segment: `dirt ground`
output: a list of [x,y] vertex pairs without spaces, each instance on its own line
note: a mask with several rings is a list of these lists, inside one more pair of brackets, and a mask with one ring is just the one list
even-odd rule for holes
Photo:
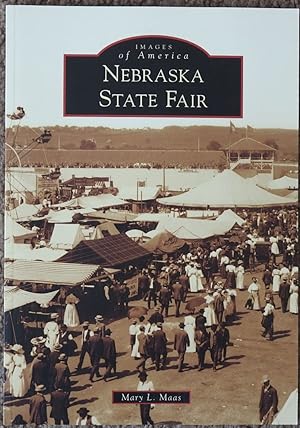
[[[297,387],[298,335],[298,317],[289,313],[281,313],[279,297],[275,297],[276,308],[274,330],[274,342],[266,341],[261,335],[261,312],[245,310],[244,305],[248,295],[247,291],[238,291],[237,303],[238,319],[229,327],[232,345],[227,350],[227,360],[225,366],[219,366],[217,371],[213,372],[210,356],[206,355],[207,368],[199,373],[195,367],[197,363],[197,354],[186,354],[185,361],[187,365],[183,373],[178,373],[176,369],[176,353],[173,349],[174,331],[182,317],[175,319],[173,305],[170,310],[170,315],[164,323],[164,329],[169,340],[168,367],[165,371],[156,372],[153,365],[148,366],[149,379],[153,381],[156,390],[170,390],[174,391],[191,390],[191,404],[187,405],[162,404],[155,407],[151,413],[154,422],[158,424],[168,423],[193,425],[198,424],[258,424],[258,407],[262,375],[269,374],[272,385],[277,389],[279,398],[279,408],[281,408],[291,392]],[[136,367],[137,363],[130,355],[128,330],[129,320],[125,318],[109,324],[116,342],[118,354],[117,364],[118,378],[112,378],[106,383],[100,380],[91,384],[87,367],[88,359],[86,355],[84,370],[82,374],[72,376],[72,388],[69,412],[70,424],[75,424],[78,409],[85,406],[103,424],[140,424],[139,407],[131,404],[112,404],[112,390],[135,390],[138,382]],[[27,421],[29,418],[29,398],[13,399],[7,397],[5,405],[5,423],[8,424],[19,412]],[[69,364],[71,371],[77,366],[78,355],[69,358]],[[250,284],[252,274],[247,273],[245,277],[246,287]],[[261,271],[256,276],[261,279]],[[55,421],[49,418],[49,424]],[[49,415],[51,410],[49,405],[48,409]]]

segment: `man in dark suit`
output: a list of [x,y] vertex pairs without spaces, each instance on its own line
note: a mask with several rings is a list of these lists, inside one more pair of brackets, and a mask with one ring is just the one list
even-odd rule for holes
[[30,416],[29,419],[29,423],[32,424],[38,425],[42,425],[47,423],[47,403],[45,398],[43,394],[46,390],[45,386],[43,385],[36,385],[35,390],[36,394],[32,397],[30,401],[29,412]]
[[216,368],[218,363],[218,359],[220,354],[220,350],[222,349],[222,342],[221,335],[216,324],[213,324],[211,327],[212,332],[210,336],[210,349],[211,357],[213,364],[213,371],[214,371],[218,370]]
[[183,300],[183,293],[184,295],[183,285],[178,282],[176,282],[176,283],[172,285],[173,295],[175,303],[176,309],[176,317],[179,317],[180,315],[180,305]]
[[195,336],[196,349],[198,356],[198,370],[201,371],[205,366],[205,355],[207,350],[208,350],[210,342],[210,333],[208,333],[203,323],[197,329],[196,327]]
[[93,383],[93,378],[96,374],[97,379],[101,377],[99,370],[100,358],[102,357],[103,353],[103,338],[101,338],[99,332],[100,334],[99,329],[95,329],[94,334],[94,335],[89,338],[88,346],[88,350],[91,361],[92,368],[91,366],[91,368],[89,380]]
[[139,327],[140,332],[138,338],[139,345],[138,347],[138,351],[141,355],[141,359],[139,363],[136,368],[139,370],[141,367],[141,371],[145,371],[145,364],[148,358],[149,358],[148,347],[148,337],[145,333],[145,325],[144,327],[143,325]]
[[55,389],[61,388],[61,389],[69,394],[70,394],[71,388],[70,375],[70,371],[67,362],[67,356],[64,354],[60,354],[58,363],[55,365],[54,372],[55,373],[54,386]]
[[138,279],[138,288],[139,296],[144,300],[146,300],[148,294],[150,282],[148,274],[147,276],[144,270],[143,270],[141,275]]
[[58,343],[54,345],[53,351],[49,354],[48,361],[49,368],[48,369],[48,388],[50,392],[53,391],[54,385],[55,374],[55,370],[54,369],[56,364],[58,363],[60,354],[61,354],[62,345]]
[[195,329],[198,330],[204,325],[205,325],[206,321],[206,317],[204,315],[204,309],[201,308],[199,311],[198,315],[196,316],[195,323]]
[[157,323],[158,330],[154,331],[153,334],[153,341],[154,351],[155,361],[156,371],[160,371],[160,368],[164,369],[166,368],[167,350],[167,340],[166,335],[162,328],[162,323],[158,322],[160,323]]
[[261,425],[271,425],[275,414],[278,412],[278,397],[276,389],[272,385],[271,387],[269,376],[265,375],[262,380],[263,385],[262,386],[260,399],[259,406],[259,416]]
[[159,292],[160,288],[160,284],[154,274],[153,272],[150,276],[149,290],[148,297],[148,309],[150,309],[151,303],[152,299],[155,307],[157,304],[157,293]]
[[217,294],[215,298],[215,311],[218,323],[220,324],[222,322],[224,310],[224,297],[221,293],[222,291],[223,290],[219,289],[217,290]]
[[48,383],[49,373],[49,369],[48,365],[46,361],[46,358],[43,353],[39,353],[34,363],[33,362],[31,383],[34,387],[37,385],[41,385],[41,384],[47,387]]
[[154,309],[155,312],[150,316],[149,320],[150,324],[156,324],[160,322],[161,323],[165,322],[164,321],[164,318],[162,314],[158,311],[160,310],[159,306],[156,306]]
[[179,325],[179,329],[175,334],[174,344],[174,348],[178,353],[178,372],[182,372],[183,370],[184,358],[187,346],[191,345],[189,339],[188,335],[184,329],[184,323],[181,322]]
[[181,301],[185,302],[186,300],[187,295],[189,288],[189,280],[188,276],[184,273],[183,273],[179,276],[178,280],[179,282],[183,287],[183,300]]
[[69,400],[68,393],[62,390],[62,388],[57,388],[56,390],[51,393],[50,403],[51,407],[50,417],[55,419],[54,420],[55,425],[60,425],[61,423],[64,425],[69,425],[68,409],[69,405]]
[[165,310],[165,317],[169,317],[168,316],[169,305],[171,300],[171,292],[168,287],[165,283],[160,291],[159,297],[159,301],[161,305],[161,313],[162,315]]
[[281,305],[282,311],[283,313],[287,312],[287,306],[290,294],[290,284],[287,280],[287,278],[283,278],[283,282],[280,284],[279,289],[279,293],[278,293],[281,300]]
[[60,326],[58,338],[58,343],[62,345],[61,353],[65,353],[68,357],[71,356],[74,352],[74,341],[72,337],[68,331],[67,332],[67,327],[64,323]]
[[112,331],[108,328],[105,332],[105,335],[103,339],[102,338],[103,344],[103,357],[105,361],[106,371],[103,377],[104,381],[107,381],[107,379],[110,375],[112,370],[114,371],[114,374],[116,374],[116,348],[114,339],[110,338]]
[[86,353],[88,353],[89,345],[89,339],[95,334],[89,328],[89,323],[90,322],[86,321],[83,324],[83,328],[81,336],[81,349],[78,366],[77,366],[76,370],[77,372],[81,370]]
[[228,328],[226,328],[226,323],[224,322],[222,322],[219,327],[220,341],[220,347],[218,360],[220,363],[225,361],[226,357],[227,349],[228,344],[229,346],[230,340],[230,334]]

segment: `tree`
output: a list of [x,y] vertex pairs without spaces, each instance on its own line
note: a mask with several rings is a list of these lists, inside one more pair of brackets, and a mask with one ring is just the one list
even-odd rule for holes
[[269,138],[268,140],[267,138],[264,142],[264,144],[268,145],[268,146],[272,147],[277,150],[279,149],[279,147],[275,139]]
[[219,150],[221,148],[221,144],[218,142],[214,140],[213,140],[209,142],[207,146],[207,150]]

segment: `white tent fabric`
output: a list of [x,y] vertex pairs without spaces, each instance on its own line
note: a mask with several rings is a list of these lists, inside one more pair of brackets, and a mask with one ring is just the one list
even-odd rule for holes
[[133,239],[138,238],[140,238],[144,236],[145,234],[146,233],[141,230],[136,229],[132,229],[124,233],[128,236],[128,237]]
[[34,260],[49,261],[53,261],[57,260],[61,257],[66,254],[66,251],[57,249],[53,249],[45,247],[41,248],[36,248],[32,249],[30,244],[17,244],[10,240],[6,240],[4,248],[4,255],[5,259],[16,260]]
[[49,223],[72,223],[72,219],[75,214],[88,214],[92,212],[95,212],[95,210],[90,208],[84,208],[80,209],[65,209],[57,211],[50,210],[49,215],[48,213],[47,219]]
[[190,240],[199,239],[206,239],[213,236],[219,235],[223,235],[232,229],[235,224],[237,223],[236,219],[212,220],[189,219],[185,218],[177,218],[175,219],[170,219],[167,221],[160,222],[155,230],[155,234],[154,236],[154,231],[152,237],[155,236],[162,232],[168,232],[180,239]]
[[298,189],[298,180],[299,179],[286,176],[283,176],[283,177],[273,180],[267,183],[266,187],[273,190],[286,189]]
[[134,220],[136,222],[155,222],[157,223],[166,219],[169,219],[173,217],[171,214],[163,213],[142,213],[138,215],[137,216]]
[[160,191],[160,187],[153,187],[147,186],[145,187],[139,187],[137,190],[137,187],[127,187],[121,188],[121,189],[118,194],[118,197],[124,200],[141,201],[145,201],[152,200],[156,199]]
[[298,389],[295,389],[289,396],[287,400],[282,408],[278,413],[274,419],[272,423],[272,425],[293,425],[297,426],[298,424]]
[[66,207],[83,208],[102,209],[117,206],[121,206],[126,204],[126,202],[119,198],[111,194],[100,194],[102,195],[92,196],[80,197],[69,200],[60,204],[53,205],[53,207]]
[[288,194],[288,198],[291,199],[296,200],[294,201],[298,201],[299,197],[299,194],[297,190],[295,190]]
[[260,207],[290,205],[294,204],[293,200],[275,195],[257,186],[251,181],[243,178],[231,170],[225,170],[214,177],[209,181],[198,186],[185,193],[171,197],[157,199],[160,204],[171,206],[190,207],[198,207],[209,206],[214,208],[221,207]]
[[5,215],[4,237],[5,240],[9,238],[16,238],[20,240],[25,239],[29,239],[32,237],[36,236],[36,233],[20,225],[8,215]]
[[242,226],[245,222],[245,220],[243,219],[235,213],[230,209],[226,209],[215,221],[228,222],[228,224],[232,224],[232,225],[236,224],[240,226]]
[[76,224],[55,224],[54,228],[49,245],[51,248],[56,249],[68,250],[72,249],[83,240],[85,239],[80,227],[80,225]]
[[99,267],[98,265],[83,264],[73,263],[53,262],[35,261],[18,260],[9,263],[5,263],[4,268],[4,278],[8,280],[46,284],[63,285],[68,285],[73,286],[81,284],[89,280]]
[[31,216],[36,215],[39,210],[40,210],[42,206],[41,204],[37,205],[35,205],[23,203],[17,207],[12,210],[9,211],[9,216],[10,214],[11,218],[17,221],[24,221],[28,220]]
[[4,289],[4,311],[6,312],[12,310],[30,303],[36,302],[39,304],[47,304],[55,297],[59,290],[47,293],[34,293],[26,291],[14,286],[13,287],[5,286]]

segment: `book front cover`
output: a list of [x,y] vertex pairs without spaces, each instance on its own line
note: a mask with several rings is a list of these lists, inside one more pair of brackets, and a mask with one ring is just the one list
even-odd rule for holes
[[153,425],[297,424],[298,216],[297,212],[299,85],[299,10],[291,9],[160,7],[8,6],[6,10],[5,254],[4,277],[5,342],[4,353],[5,380],[4,425],[28,423],[66,425]]

